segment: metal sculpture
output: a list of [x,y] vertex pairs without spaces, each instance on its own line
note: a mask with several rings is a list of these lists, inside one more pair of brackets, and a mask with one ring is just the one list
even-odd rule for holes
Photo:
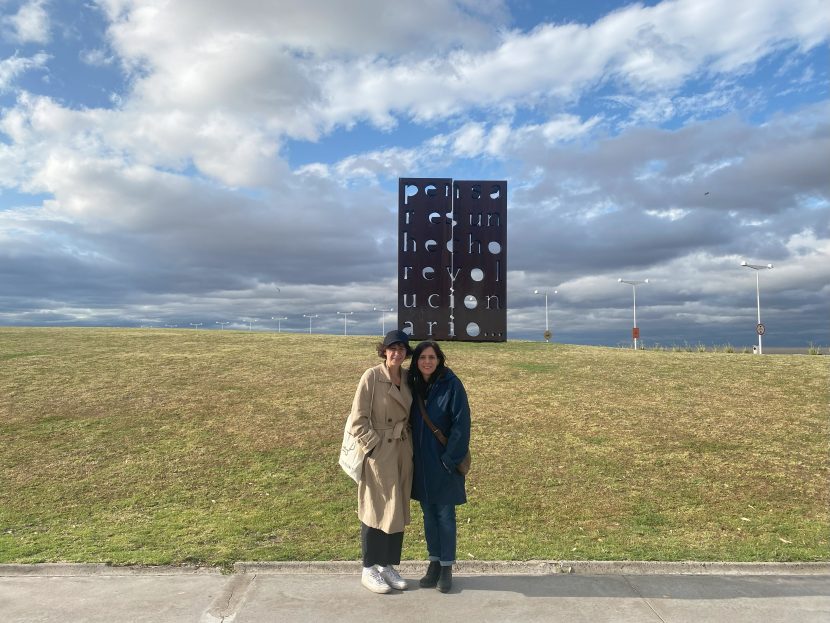
[[398,325],[417,339],[472,341],[506,341],[506,232],[507,224],[506,181],[454,181],[448,178],[399,178]]

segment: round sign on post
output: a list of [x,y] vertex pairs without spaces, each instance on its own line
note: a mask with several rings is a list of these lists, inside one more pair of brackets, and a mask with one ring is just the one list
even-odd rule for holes
[[765,328],[764,324],[760,323],[758,323],[756,327],[756,332],[759,336],[763,336],[765,333]]
[[551,331],[547,330],[543,334],[545,341],[550,341],[552,335]]

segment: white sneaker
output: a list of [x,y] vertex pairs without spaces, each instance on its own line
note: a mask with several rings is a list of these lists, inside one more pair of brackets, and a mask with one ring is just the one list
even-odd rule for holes
[[364,569],[362,573],[362,577],[361,581],[362,585],[372,592],[382,594],[391,592],[392,588],[388,585],[376,567],[374,566],[368,569]]
[[397,590],[406,590],[408,587],[407,583],[393,566],[390,565],[383,568],[380,572],[380,574],[387,584],[391,587]]

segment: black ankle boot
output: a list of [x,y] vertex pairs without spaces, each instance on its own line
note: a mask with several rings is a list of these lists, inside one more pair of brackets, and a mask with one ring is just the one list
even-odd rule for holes
[[422,588],[431,588],[436,586],[441,568],[439,561],[430,561],[426,574],[420,579],[419,584]]
[[437,588],[440,592],[444,593],[448,592],[451,588],[452,584],[452,568],[449,564],[448,566],[440,566],[440,573],[437,582]]

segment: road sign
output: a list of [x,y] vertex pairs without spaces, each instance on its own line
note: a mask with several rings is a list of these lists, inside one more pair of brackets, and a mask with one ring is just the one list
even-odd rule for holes
[[760,323],[758,323],[756,327],[756,333],[760,336],[764,335],[765,333],[765,328],[764,324]]
[[640,331],[638,327],[634,327],[632,330],[632,335],[633,339],[639,339],[640,337]]
[[552,335],[551,331],[547,330],[546,330],[543,335],[545,340],[548,341],[551,339]]

